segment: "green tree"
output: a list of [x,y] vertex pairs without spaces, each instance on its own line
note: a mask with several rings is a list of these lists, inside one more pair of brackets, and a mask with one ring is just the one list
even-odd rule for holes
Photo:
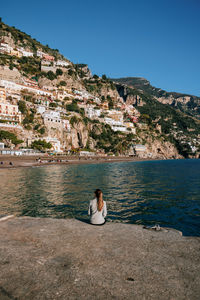
[[49,104],[49,107],[57,107],[58,106],[57,103],[53,102]]
[[25,114],[27,111],[27,109],[25,101],[19,100],[18,105],[19,111],[23,114]]
[[47,142],[44,140],[38,140],[33,142],[32,141],[31,147],[32,149],[36,149],[40,151],[47,150],[45,149],[50,149],[52,148],[52,144]]
[[52,81],[53,80],[56,78],[56,74],[54,72],[50,71],[49,70],[46,74],[46,77],[50,80]]
[[73,70],[71,69],[68,70],[68,75],[71,76],[74,74]]
[[114,105],[112,98],[108,95],[107,97],[109,109],[113,109]]
[[66,81],[60,81],[60,83],[58,83],[62,86],[66,86],[67,85]]
[[58,68],[57,70],[56,68],[56,75],[59,76],[63,75],[63,71],[62,70]]
[[93,77],[94,79],[98,79],[100,77],[98,75],[94,74]]
[[80,110],[78,106],[76,101],[74,99],[73,102],[71,104],[67,104],[66,106],[66,110],[70,111],[74,111],[75,112],[80,113]]
[[73,124],[77,124],[79,121],[79,120],[76,116],[72,116],[70,120],[70,124],[73,126],[75,125]]
[[23,141],[24,140],[19,140],[15,134],[13,133],[7,132],[9,131],[0,130],[0,138],[1,142],[3,140],[7,140],[11,141],[12,144],[17,145],[22,143]]
[[45,127],[43,127],[38,130],[38,131],[40,134],[44,134],[45,132]]

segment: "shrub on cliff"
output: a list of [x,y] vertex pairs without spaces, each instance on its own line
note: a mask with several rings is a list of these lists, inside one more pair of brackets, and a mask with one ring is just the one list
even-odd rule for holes
[[0,131],[0,139],[1,141],[6,140],[10,141],[12,144],[17,145],[22,143],[23,141],[24,140],[19,140],[15,134],[7,131],[1,130]]
[[27,111],[27,109],[25,101],[20,100],[18,103],[18,107],[20,112],[23,114],[25,114]]
[[78,106],[76,101],[74,99],[71,104],[67,104],[66,106],[66,110],[69,111],[73,111],[79,113],[80,113],[80,108]]
[[60,68],[56,69],[56,74],[57,76],[61,76],[63,73],[62,69],[58,69]]
[[40,151],[47,150],[45,149],[50,149],[52,148],[52,144],[47,142],[44,140],[38,140],[33,142],[32,141],[31,147],[32,149],[36,149]]

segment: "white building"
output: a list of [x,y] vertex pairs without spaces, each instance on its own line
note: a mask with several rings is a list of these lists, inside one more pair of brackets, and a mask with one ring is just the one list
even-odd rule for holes
[[92,119],[95,118],[100,117],[102,110],[100,109],[94,109],[94,107],[90,106],[88,106],[85,108],[85,112],[88,118]]
[[48,122],[61,123],[60,112],[52,110],[48,110],[44,112],[42,116],[43,116],[44,120],[44,122]]
[[44,54],[45,56],[45,53],[41,51],[37,50],[37,56],[42,58],[43,56]]
[[53,94],[50,92],[46,90],[43,90],[39,88],[16,83],[12,81],[2,80],[0,80],[0,85],[4,87],[5,87],[5,89],[17,91],[28,90],[28,91],[38,95],[42,95],[49,96],[53,98]]
[[111,126],[112,130],[115,131],[128,132],[127,127],[122,123],[124,122],[118,121],[116,121],[111,118],[107,117],[105,117],[104,120],[105,123]]
[[4,143],[0,142],[0,149],[4,149]]
[[21,56],[29,57],[33,57],[33,52],[27,51],[22,48],[18,48],[18,51],[23,55]]
[[9,52],[13,51],[13,46],[12,48],[9,44],[2,42],[0,44],[0,51],[4,53],[11,53]]
[[41,105],[39,106],[37,106],[37,113],[42,114],[46,111],[46,107]]
[[54,65],[57,66],[65,67],[69,65],[69,63],[65,61],[61,60],[59,60],[55,62]]
[[43,138],[45,139],[45,141],[52,144],[52,148],[51,149],[56,152],[63,152],[61,149],[61,145],[60,141],[56,138],[48,137]]
[[136,152],[145,152],[146,150],[146,146],[141,144],[135,144],[137,145],[133,145],[133,149],[134,148]]

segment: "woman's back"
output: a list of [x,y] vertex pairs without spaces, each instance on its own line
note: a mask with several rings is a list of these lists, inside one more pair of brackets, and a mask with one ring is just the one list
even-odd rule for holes
[[92,200],[91,200],[89,205],[88,214],[89,216],[90,214],[90,220],[92,224],[100,225],[101,224],[105,223],[105,218],[107,214],[107,210],[106,203],[107,202],[103,201],[103,206],[101,210],[99,212],[98,207],[98,202],[96,198]]

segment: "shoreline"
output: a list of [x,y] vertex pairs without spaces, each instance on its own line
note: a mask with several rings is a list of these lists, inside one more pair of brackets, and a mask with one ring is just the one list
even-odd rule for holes
[[81,220],[21,217],[14,217],[0,221],[0,250],[1,254],[0,263],[1,267],[0,286],[0,298],[5,299],[94,299],[148,299],[158,299],[162,300],[169,299],[187,299],[194,300],[199,299],[200,293],[200,261],[199,252],[200,238],[187,237],[181,236],[179,232],[173,229],[157,231],[147,230],[140,225],[114,223],[107,223],[102,227],[92,226]]
[[[171,159],[164,159],[156,158],[154,159],[150,158],[128,157],[94,157],[96,158],[91,157],[85,158],[86,157],[70,156],[34,156],[14,156],[0,155],[0,169],[9,169],[16,168],[31,167],[35,167],[55,165],[61,165],[94,164],[106,163],[123,162],[132,162],[155,161],[160,161],[173,160]],[[38,159],[42,160],[39,163]],[[177,159],[180,160],[184,160],[182,159]]]
[[[0,164],[0,169],[10,169],[12,168],[31,167],[47,166],[54,165],[65,165],[86,164],[96,164],[100,163],[121,162],[134,162],[147,161],[151,161],[160,160],[158,159],[141,158],[135,157],[111,157],[107,158],[103,157],[88,158],[82,157],[80,158],[76,156],[59,156],[61,157],[53,156],[44,157],[42,156],[32,156],[22,157],[1,155],[0,158],[0,163],[3,162],[3,164]],[[40,157],[41,162],[37,161]],[[9,164],[12,163],[11,165]]]

